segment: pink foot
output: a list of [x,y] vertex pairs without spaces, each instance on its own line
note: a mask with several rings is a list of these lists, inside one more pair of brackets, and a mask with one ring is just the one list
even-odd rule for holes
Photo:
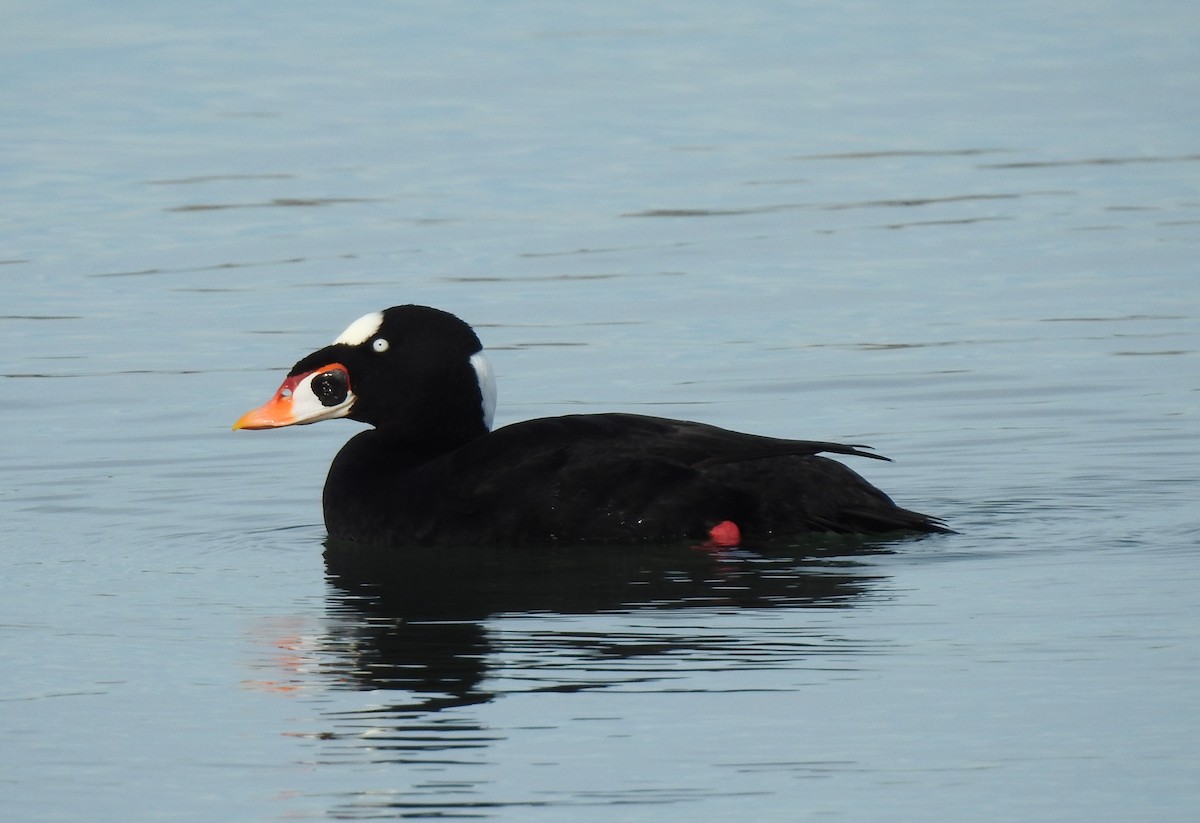
[[709,531],[709,540],[707,545],[720,548],[736,547],[740,545],[741,539],[740,530],[736,523],[726,520],[712,527]]

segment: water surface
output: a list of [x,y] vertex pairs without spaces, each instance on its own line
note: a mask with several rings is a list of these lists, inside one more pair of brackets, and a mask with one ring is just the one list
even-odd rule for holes
[[[1191,820],[1200,798],[1194,685],[1200,672],[1200,461],[1198,404],[1200,171],[1196,13],[1185,3],[947,4],[609,4],[599,8],[365,3],[343,8],[67,2],[13,5],[3,28],[1,267],[9,298],[0,314],[6,575],[1,603],[0,780],[12,819],[93,821],[462,818],[529,820]],[[896,462],[854,466],[905,505],[945,517],[960,534],[881,541],[803,540],[716,553],[684,545],[630,550],[417,553],[384,559],[325,553],[318,494],[327,465],[355,424],[234,435],[228,425],[275,389],[284,370],[363,313],[404,301],[440,305],[476,324],[500,376],[499,422],[579,411],[625,410],[684,417],[766,434],[869,443]]]

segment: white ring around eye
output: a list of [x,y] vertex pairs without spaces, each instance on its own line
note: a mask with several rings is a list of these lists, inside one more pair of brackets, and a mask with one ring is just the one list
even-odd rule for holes
[[388,350],[389,344],[387,340],[383,338],[378,338],[372,342],[372,346],[373,350],[378,353],[382,353]]

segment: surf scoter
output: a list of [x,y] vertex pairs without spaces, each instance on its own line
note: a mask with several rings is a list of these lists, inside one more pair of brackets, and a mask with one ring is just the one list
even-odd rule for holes
[[858,445],[779,439],[730,431],[705,424],[624,413],[582,414],[529,420],[491,430],[496,394],[492,369],[472,328],[454,315],[426,306],[404,305],[369,314],[352,323],[333,343],[299,360],[270,401],[240,417],[233,429],[265,429],[346,417],[375,427],[355,435],[334,459],[323,490],[324,519],[330,538],[374,545],[449,544],[472,545],[627,542],[709,538],[730,546],[742,539],[811,532],[864,534],[901,531],[949,532],[939,519],[902,508],[842,463],[820,456],[820,452],[888,460]]

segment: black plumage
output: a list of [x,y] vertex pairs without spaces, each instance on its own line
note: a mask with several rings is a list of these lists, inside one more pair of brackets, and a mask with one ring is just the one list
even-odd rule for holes
[[[948,532],[940,520],[896,506],[890,498],[843,464],[821,453],[884,459],[860,446],[782,439],[746,434],[699,423],[628,414],[586,414],[528,420],[489,431],[490,372],[481,371],[476,359],[482,348],[472,329],[453,315],[426,307],[404,306],[382,311],[359,332],[301,360],[288,378],[295,381],[338,365],[348,374],[348,398],[326,388],[322,404],[375,427],[353,437],[333,460],[322,499],[329,537],[375,545],[438,544],[508,544],[658,541],[705,538],[715,524],[732,520],[746,539],[814,532],[867,534],[897,531]],[[250,412],[237,426],[254,429],[310,419],[258,423]]]

